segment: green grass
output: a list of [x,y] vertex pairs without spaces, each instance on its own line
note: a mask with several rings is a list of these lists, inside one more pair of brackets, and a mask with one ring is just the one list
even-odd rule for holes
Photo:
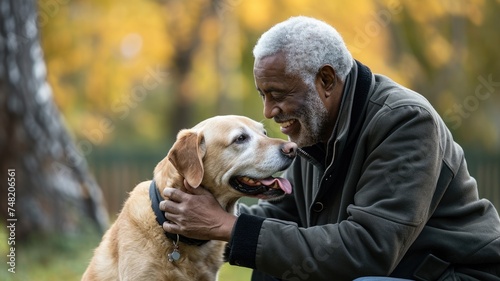
[[[7,244],[8,235],[4,226],[2,226],[0,232],[0,253],[1,257],[0,276],[0,280],[5,281],[65,281],[80,280],[81,276],[85,270],[95,248],[98,244],[100,240],[100,236],[91,233],[87,233],[73,237],[55,237],[48,239],[39,239],[35,236],[29,241],[24,242],[16,241],[16,274],[8,272],[7,257],[9,253],[9,246]],[[251,270],[226,264],[222,267],[219,277],[219,281],[246,281],[250,280]]]
[[219,280],[222,281],[249,281],[251,276],[251,270],[247,268],[232,266],[227,263],[226,262],[221,269],[219,276]]
[[3,259],[0,275],[0,280],[38,281],[79,280],[88,263],[92,254],[92,249],[99,243],[99,237],[91,233],[83,233],[82,235],[67,237],[58,237],[44,238],[33,235],[29,241],[22,241],[16,240],[16,266],[14,274],[9,272],[6,257],[8,253],[7,234],[3,229],[0,232],[0,252]]

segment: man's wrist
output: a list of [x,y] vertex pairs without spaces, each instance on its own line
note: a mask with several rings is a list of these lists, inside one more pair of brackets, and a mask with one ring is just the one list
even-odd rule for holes
[[237,218],[235,215],[227,213],[227,216],[225,217],[223,222],[220,228],[220,236],[216,239],[219,240],[229,242],[231,238],[232,234]]

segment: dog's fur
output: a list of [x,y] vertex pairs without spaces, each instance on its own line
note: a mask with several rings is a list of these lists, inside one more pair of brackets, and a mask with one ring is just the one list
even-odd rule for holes
[[[218,116],[203,121],[191,129],[182,130],[178,135],[176,141],[166,157],[154,169],[154,179],[160,194],[166,186],[184,189],[183,183],[184,177],[192,187],[201,185],[211,192],[223,208],[232,213],[237,199],[248,194],[253,186],[248,184],[245,190],[235,188],[235,177],[246,176],[253,179],[263,179],[287,168],[295,155],[296,146],[292,143],[267,137],[262,124],[242,116]],[[136,186],[125,203],[116,221],[105,234],[81,280],[215,280],[222,261],[225,242],[212,240],[201,246],[179,243],[180,261],[168,262],[167,254],[173,252],[173,242],[165,237],[163,228],[156,221],[149,196],[149,188],[151,181],[145,181]],[[250,192],[253,196],[266,199],[283,195],[283,191],[267,186],[265,192],[254,193]]]

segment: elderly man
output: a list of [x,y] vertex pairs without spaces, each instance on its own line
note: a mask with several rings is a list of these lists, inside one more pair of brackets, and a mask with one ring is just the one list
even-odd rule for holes
[[254,49],[254,76],[257,89],[264,103],[264,115],[280,124],[282,132],[299,146],[299,156],[285,174],[295,188],[292,194],[277,202],[261,202],[253,206],[239,205],[240,216],[225,213],[203,188],[193,189],[192,195],[168,187],[164,193],[171,198],[160,205],[170,223],[163,224],[166,231],[201,239],[229,240],[227,256],[230,263],[254,269],[252,280],[351,280],[363,276],[388,276],[418,280],[500,280],[500,218],[490,201],[479,199],[475,180],[469,175],[463,152],[440,117],[424,97],[381,75],[372,74],[369,68],[352,58],[341,37],[333,27],[321,21],[306,17],[295,17],[278,24],[262,35]]

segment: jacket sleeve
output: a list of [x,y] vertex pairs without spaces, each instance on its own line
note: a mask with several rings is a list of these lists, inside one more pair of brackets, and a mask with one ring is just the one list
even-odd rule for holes
[[[361,174],[357,184],[353,202],[347,209],[348,218],[340,222],[306,228],[299,227],[296,223],[273,219],[264,219],[257,223],[247,223],[246,217],[240,217],[234,229],[232,247],[237,248],[239,244],[257,242],[252,245],[244,245],[255,249],[249,252],[256,255],[242,265],[254,268],[285,280],[351,280],[356,277],[370,275],[389,275],[421,231],[427,220],[441,165],[440,137],[433,115],[423,107],[403,105],[395,108],[384,107],[375,117],[361,134],[358,146],[365,150]],[[259,227],[260,231],[253,234],[255,238],[242,241],[237,237],[245,227]],[[230,261],[244,260],[245,253],[235,252]]]

